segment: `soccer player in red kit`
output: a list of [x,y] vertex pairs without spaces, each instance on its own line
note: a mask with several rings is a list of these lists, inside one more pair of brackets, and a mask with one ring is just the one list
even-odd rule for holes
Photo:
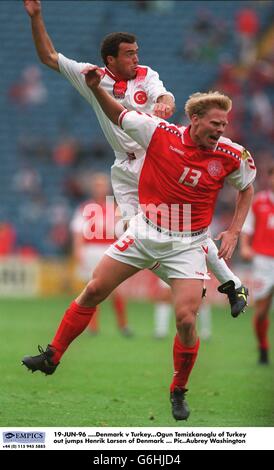
[[245,222],[241,236],[241,254],[244,259],[248,261],[253,260],[253,267],[254,285],[253,294],[255,302],[254,306],[255,310],[254,317],[254,328],[258,346],[259,354],[259,364],[269,364],[269,342],[268,337],[269,323],[269,319],[274,289],[274,165],[269,168],[269,190],[261,191],[255,195],[253,203]]
[[185,397],[187,382],[197,356],[199,345],[196,329],[196,317],[201,301],[204,280],[208,278],[206,263],[208,228],[211,222],[218,192],[226,179],[239,191],[234,215],[230,227],[219,235],[220,242],[219,257],[230,260],[237,243],[238,237],[250,206],[253,193],[252,183],[256,173],[254,163],[242,158],[246,151],[243,147],[222,137],[232,104],[229,98],[216,92],[194,94],[188,99],[185,110],[192,124],[187,128],[179,128],[164,121],[158,121],[141,112],[129,111],[111,97],[100,85],[101,74],[96,66],[85,77],[103,110],[112,122],[120,125],[125,132],[145,149],[146,155],[139,183],[139,195],[142,211],[131,220],[129,228],[122,237],[109,248],[95,270],[92,279],[67,310],[51,344],[37,356],[26,356],[23,361],[27,368],[49,374],[54,372],[61,357],[72,341],[82,332],[95,310],[96,305],[109,295],[120,283],[140,270],[149,267],[154,259],[160,263],[170,281],[176,318],[177,333],[174,340],[174,376],[170,388],[170,396],[173,417],[177,420],[186,420],[190,413]]
[[[111,178],[113,191],[124,221],[127,222],[139,212],[139,200],[138,189],[139,179],[145,156],[145,150],[118,126],[109,120],[101,108],[88,86],[83,69],[87,73],[92,64],[88,62],[79,62],[66,57],[56,50],[52,40],[47,31],[42,14],[42,2],[38,0],[24,0],[25,9],[31,19],[31,25],[34,44],[40,61],[51,69],[61,74],[80,94],[94,111],[104,134],[115,155],[115,161],[111,168]],[[101,86],[126,108],[148,113],[163,119],[169,119],[175,111],[175,103],[173,95],[166,89],[157,72],[145,65],[139,65],[139,49],[136,37],[131,34],[123,32],[109,33],[103,40],[100,50],[104,65],[101,69],[102,75]],[[241,283],[240,279],[229,269],[224,260],[218,258],[218,251],[214,242],[208,238],[207,249],[208,249],[207,260],[208,268],[216,277],[221,284],[217,290],[227,295],[230,303],[232,316],[237,317],[246,308],[248,291]],[[165,334],[171,309],[167,302],[170,296],[170,290],[166,284],[167,279],[163,278],[160,263],[153,263],[150,269],[160,278],[158,286],[157,299],[155,307],[155,332],[158,337]]]

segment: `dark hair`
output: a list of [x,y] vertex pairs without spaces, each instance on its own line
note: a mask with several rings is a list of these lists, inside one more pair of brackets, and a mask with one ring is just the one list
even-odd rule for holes
[[120,43],[127,43],[132,44],[137,41],[135,35],[129,33],[123,32],[115,32],[117,33],[112,33],[106,36],[103,40],[101,46],[101,56],[106,66],[107,64],[107,56],[111,56],[116,57],[118,56],[119,48]]

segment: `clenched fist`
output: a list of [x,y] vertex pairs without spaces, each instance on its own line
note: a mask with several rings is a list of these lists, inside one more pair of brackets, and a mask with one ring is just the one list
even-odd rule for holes
[[41,4],[40,0],[24,0],[24,5],[25,9],[31,18],[41,13]]
[[91,89],[95,87],[96,88],[100,83],[100,82],[104,75],[104,73],[98,66],[94,65],[95,66],[88,65],[80,72],[85,76],[85,80],[87,85]]

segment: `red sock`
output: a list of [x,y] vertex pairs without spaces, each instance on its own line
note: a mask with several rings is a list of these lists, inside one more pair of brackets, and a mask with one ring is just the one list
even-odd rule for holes
[[269,327],[269,318],[267,317],[262,318],[258,317],[254,317],[254,324],[255,334],[257,338],[259,344],[259,348],[267,350],[269,347],[267,335]]
[[112,298],[112,300],[116,316],[117,323],[119,328],[122,329],[126,327],[127,325],[127,318],[125,306],[125,302],[121,294],[115,293]]
[[57,331],[51,344],[56,350],[56,351],[52,359],[54,363],[58,362],[72,341],[84,331],[90,321],[92,315],[95,313],[96,307],[86,307],[78,305],[74,300],[66,311],[62,319]]
[[173,353],[174,371],[174,376],[173,381],[170,387],[170,391],[173,392],[175,387],[184,388],[187,383],[190,374],[196,360],[200,343],[199,337],[196,343],[193,347],[187,347],[182,344],[177,333],[174,339]]

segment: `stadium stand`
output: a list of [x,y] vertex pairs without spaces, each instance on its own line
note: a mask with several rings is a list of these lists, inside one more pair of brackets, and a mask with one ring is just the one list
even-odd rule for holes
[[[63,215],[62,223],[66,224],[79,200],[68,198],[65,190],[68,179],[76,177],[87,169],[109,171],[112,160],[112,153],[105,145],[105,140],[91,109],[63,78],[44,67],[38,62],[31,37],[29,22],[19,2],[2,1],[0,7],[1,23],[0,40],[3,47],[0,58],[1,70],[1,86],[0,105],[2,113],[0,136],[1,140],[0,205],[0,220],[9,220],[16,229],[18,246],[31,245],[44,256],[65,254],[67,244],[56,244],[51,234],[54,227],[53,213],[58,206]],[[69,57],[78,60],[101,63],[99,52],[100,42],[104,35],[112,31],[124,30],[136,33],[140,49],[140,63],[148,64],[159,72],[163,81],[177,98],[177,113],[174,120],[178,122],[184,113],[180,105],[193,91],[209,89],[217,79],[221,64],[237,62],[238,43],[235,28],[236,13],[248,3],[241,1],[221,1],[204,3],[200,1],[171,2],[170,9],[139,9],[136,2],[129,1],[65,2],[45,2],[43,8],[46,25],[57,49]],[[81,151],[77,164],[57,165],[53,158],[53,151],[63,131],[78,142]],[[260,28],[257,40],[261,40],[269,28],[274,9],[273,2],[248,2],[258,16]],[[20,87],[29,68],[37,66],[39,74],[38,99],[20,99]],[[246,131],[243,141],[248,140],[248,147],[259,149],[263,140],[263,149],[273,146],[273,136],[257,135],[250,136],[252,125],[248,106],[243,121]],[[20,172],[27,168],[37,172],[40,183],[34,192],[14,188],[14,181]],[[273,81],[264,88],[270,103],[274,102]],[[95,145],[102,145],[102,158],[95,155],[94,150]],[[243,91],[247,104],[249,90]]]

